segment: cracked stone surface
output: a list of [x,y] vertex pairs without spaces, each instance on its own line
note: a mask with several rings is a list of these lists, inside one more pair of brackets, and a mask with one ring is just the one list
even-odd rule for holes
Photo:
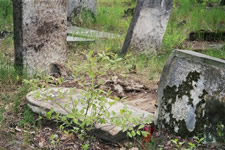
[[15,56],[15,63],[16,65],[27,69],[28,74],[34,74],[37,72],[50,72],[50,63],[56,63],[63,64],[66,59],[66,35],[67,24],[66,5],[66,1],[64,0],[44,1],[46,0],[13,0],[14,34]]
[[161,44],[168,22],[172,10],[173,4],[173,0],[138,0],[136,8],[135,13],[132,20],[122,49],[122,53],[126,53],[128,49],[131,49],[136,51],[143,52],[143,51],[149,53],[155,52],[160,49]]
[[[79,89],[63,88],[51,88],[47,89],[40,89],[29,93],[26,97],[26,98],[28,102],[28,105],[34,112],[43,114],[44,116],[52,107],[54,111],[63,115],[66,115],[72,112],[73,106],[73,101],[75,100],[79,101],[79,99],[86,99],[84,95],[86,95],[84,91]],[[96,136],[104,140],[112,142],[117,142],[125,138],[126,138],[126,134],[122,132],[122,128],[118,126],[113,125],[109,123],[101,124],[97,122],[94,126],[96,127],[93,131],[93,132]],[[146,119],[153,116],[154,115],[150,113],[143,110],[141,110],[132,106],[127,105],[127,109],[132,112],[132,116],[140,116],[141,119]],[[110,107],[107,103],[107,107],[110,113],[115,112],[119,117],[120,113],[120,110],[124,108],[125,104],[118,102],[117,102],[111,106]],[[77,106],[75,107],[79,110],[80,110],[88,104],[82,104],[78,102]],[[113,102],[113,100],[111,99],[107,99],[108,102]],[[90,115],[91,111],[90,112],[89,110],[88,115]],[[139,124],[137,124],[132,125],[135,126]]]
[[225,126],[225,120],[223,116],[225,115],[225,60],[219,59],[198,53],[190,51],[182,50],[174,50],[164,68],[161,77],[158,89],[158,107],[156,115],[158,126],[162,128],[166,128],[175,133],[184,137],[196,135],[202,133],[207,141],[220,141],[222,137],[218,137],[216,126]]

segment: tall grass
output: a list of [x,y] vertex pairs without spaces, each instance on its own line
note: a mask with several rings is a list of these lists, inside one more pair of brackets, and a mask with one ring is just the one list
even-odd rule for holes
[[13,29],[13,16],[12,14],[13,10],[12,5],[12,1],[10,0],[0,0],[0,32],[1,30],[12,31]]
[[211,8],[207,7],[206,3],[199,3],[195,0],[174,0],[174,4],[172,12],[165,35],[163,40],[163,44],[162,49],[164,50],[178,48],[183,48],[183,47],[182,43],[187,39],[190,32],[199,30],[218,31],[224,31],[225,27],[225,16],[224,9],[220,6],[219,5],[220,0],[216,0],[206,1],[208,2],[212,2],[215,6]]

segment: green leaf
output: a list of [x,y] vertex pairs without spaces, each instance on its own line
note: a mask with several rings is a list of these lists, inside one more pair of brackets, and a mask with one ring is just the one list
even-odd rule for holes
[[123,109],[120,109],[120,113],[121,115],[125,112],[124,111]]
[[144,128],[145,125],[140,125],[138,128],[139,131],[140,129]]
[[52,107],[50,111],[46,113],[46,117],[49,119],[51,119],[52,115],[52,114],[54,111]]
[[201,143],[204,139],[204,137],[200,139],[199,142]]
[[73,114],[69,114],[66,116],[70,119],[74,119],[75,117],[75,115]]
[[136,133],[133,129],[131,133],[134,138],[136,135]]
[[127,132],[127,135],[132,138],[132,134],[129,132]]
[[141,131],[141,133],[144,137],[148,137],[146,136],[150,133],[146,131]]
[[108,104],[111,106],[115,104],[115,102],[109,102]]

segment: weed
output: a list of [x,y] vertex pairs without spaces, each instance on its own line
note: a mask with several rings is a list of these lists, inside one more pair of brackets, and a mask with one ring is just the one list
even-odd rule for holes
[[14,108],[15,112],[17,113],[19,111],[19,107],[22,102],[25,102],[21,100],[25,100],[25,97],[26,95],[29,91],[30,87],[28,86],[24,86],[18,89],[18,93],[17,94],[13,96]]
[[30,108],[26,105],[25,105],[23,110],[22,115],[18,123],[18,126],[24,128],[29,128],[34,125],[35,125],[35,121],[36,123],[34,116],[34,114]]
[[194,143],[189,142],[188,144],[189,146],[188,150],[190,150],[194,149],[199,148],[204,140],[204,138],[193,137],[194,141]]
[[176,148],[179,149],[183,146],[184,142],[179,142],[179,140],[177,139],[172,140],[170,141],[175,144]]

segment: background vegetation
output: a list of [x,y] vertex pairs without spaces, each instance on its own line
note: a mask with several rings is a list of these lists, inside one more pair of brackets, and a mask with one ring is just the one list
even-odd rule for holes
[[[96,18],[88,12],[84,11],[78,16],[72,19],[79,26],[85,28],[93,29],[101,31],[110,32],[121,35],[121,38],[106,40],[97,40],[93,43],[89,43],[69,44],[68,49],[70,49],[69,61],[66,65],[69,70],[71,71],[73,76],[78,78],[86,74],[84,66],[89,63],[86,57],[89,51],[93,51],[94,61],[95,65],[92,71],[99,76],[98,77],[118,74],[124,77],[128,77],[132,69],[143,78],[150,81],[159,81],[160,75],[164,65],[173,49],[187,49],[192,50],[192,45],[196,43],[188,41],[190,32],[198,31],[201,30],[213,32],[225,32],[225,7],[218,4],[221,2],[218,0],[174,0],[173,9],[162,44],[161,50],[156,54],[139,54],[135,52],[129,52],[125,58],[121,59],[118,57],[132,17],[132,11],[136,4],[136,0],[98,0],[98,10]],[[25,103],[25,96],[27,93],[35,88],[48,86],[48,77],[44,77],[39,75],[35,76],[32,80],[27,77],[26,73],[21,77],[15,70],[13,65],[14,61],[13,31],[12,0],[0,0],[0,129],[11,124],[19,125],[21,128],[29,130],[40,127],[40,119],[28,109]],[[224,45],[219,48],[214,48],[210,47],[199,51],[199,52],[219,58],[225,59],[225,48]],[[224,44],[224,41],[217,41],[216,44]],[[9,114],[15,117],[11,117],[5,114]]]

